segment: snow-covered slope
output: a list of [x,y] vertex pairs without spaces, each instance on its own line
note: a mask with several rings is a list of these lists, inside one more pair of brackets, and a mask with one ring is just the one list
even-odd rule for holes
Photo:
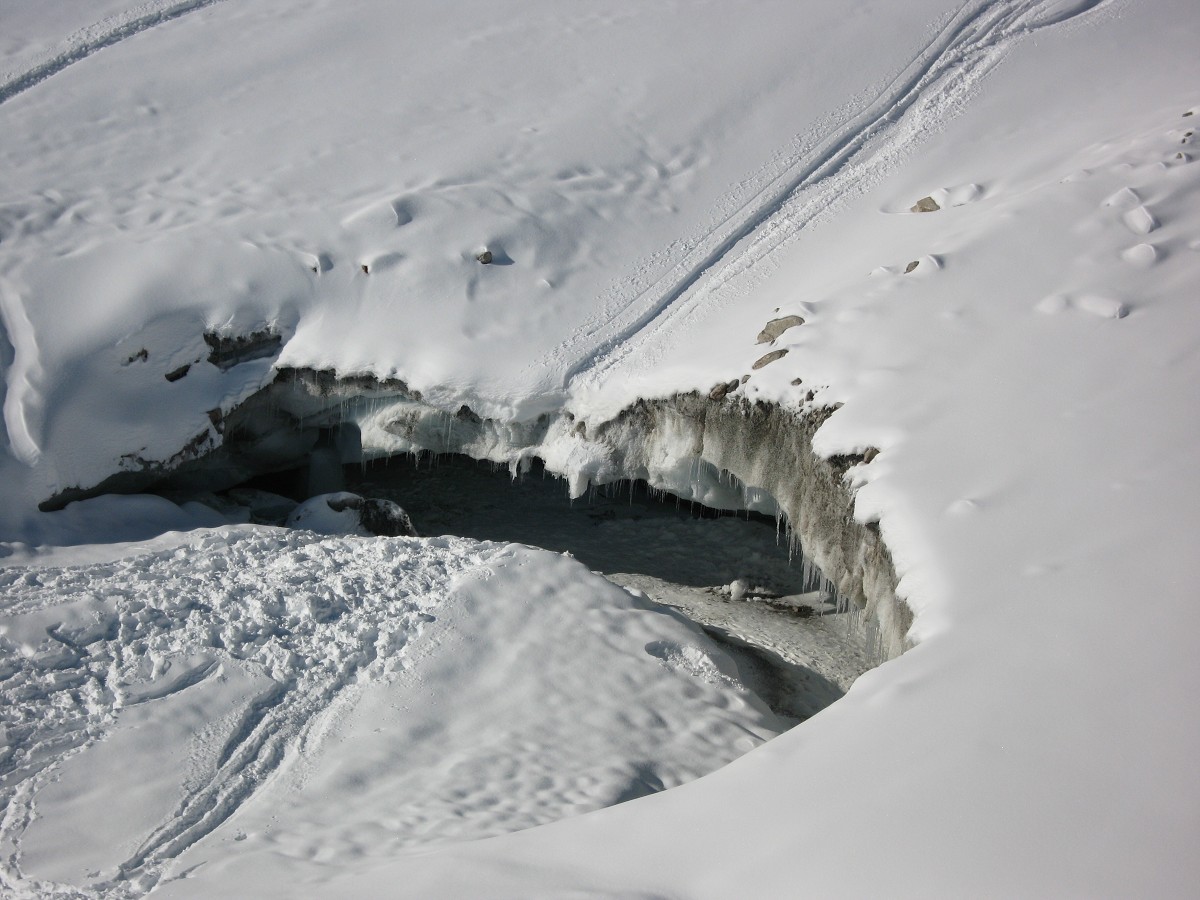
[[[554,3],[528,2],[498,17],[492,3],[456,3],[452,10],[408,4],[314,2],[286,8],[260,3],[151,5],[191,11],[142,30],[112,25],[117,41],[24,90],[20,72],[10,76],[4,101],[6,193],[1,229],[4,325],[14,349],[4,413],[8,437],[37,501],[64,487],[90,487],[116,467],[169,458],[188,441],[211,430],[207,409],[228,408],[269,377],[266,362],[221,373],[206,364],[205,329],[241,334],[268,326],[287,338],[279,364],[399,376],[433,402],[526,419],[561,404],[571,376],[591,369],[684,287],[727,245],[762,223],[796,181],[819,176],[878,134],[892,140],[888,160],[915,135],[894,121],[934,82],[958,98],[1005,47],[1028,30],[1088,4],[922,2],[863,6],[856,16],[831,3],[761,3],[748,10],[712,3],[668,5],[601,4],[584,12]],[[485,268],[473,258],[486,245],[497,261]],[[163,377],[199,362],[178,381]]]
[[[27,542],[88,540],[88,503],[47,517],[35,505],[60,489],[93,485],[123,465],[169,458],[285,364],[399,378],[431,404],[526,423],[545,411],[597,425],[639,397],[662,397],[749,376],[736,395],[799,409],[841,405],[816,434],[824,455],[880,451],[849,471],[860,522],[877,522],[914,615],[911,651],[862,677],[845,697],[810,721],[714,773],[675,790],[517,834],[420,849],[334,865],[318,851],[280,853],[252,804],[163,866],[165,895],[561,896],[588,892],[629,896],[1186,896],[1200,880],[1192,848],[1200,837],[1195,590],[1200,571],[1189,544],[1199,493],[1200,384],[1200,165],[1193,161],[1200,101],[1194,5],[1173,0],[661,4],[419,4],[255,2],[151,5],[65,40],[67,23],[30,17],[2,57],[15,71],[0,87],[0,161],[6,173],[0,220],[5,432],[3,538]],[[279,353],[223,369],[209,363],[205,332],[233,335],[269,328],[281,337]],[[591,459],[585,436],[561,428],[542,452],[566,475]],[[804,318],[766,347],[755,340],[770,318]],[[104,515],[163,511],[151,501],[107,502]],[[37,568],[19,569],[22,588],[39,591]],[[351,821],[326,802],[331,834]],[[937,211],[909,212],[928,196]]]

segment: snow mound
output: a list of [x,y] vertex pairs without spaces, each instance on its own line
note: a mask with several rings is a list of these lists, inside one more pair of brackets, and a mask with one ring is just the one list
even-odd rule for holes
[[777,733],[782,725],[740,686],[735,665],[696,628],[617,588],[560,554],[460,539],[328,538],[310,532],[247,529],[196,533],[172,548],[88,567],[0,569],[0,721],[5,749],[0,761],[0,795],[8,812],[0,826],[0,884],[38,895],[86,887],[91,896],[138,896],[166,875],[210,858],[267,854],[323,864],[387,857],[408,846],[469,839],[525,828],[686,782],[729,761]]

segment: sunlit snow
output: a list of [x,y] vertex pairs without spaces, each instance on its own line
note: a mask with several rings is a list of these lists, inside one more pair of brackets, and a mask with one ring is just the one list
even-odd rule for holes
[[[0,804],[0,894],[16,897],[408,897],[1189,896],[1200,882],[1200,805],[1195,518],[1200,502],[1200,332],[1199,12],[1182,0],[755,0],[749,3],[511,2],[0,0]],[[419,476],[381,496],[427,491],[410,504],[418,537],[370,537],[356,517],[311,498],[285,529],[204,474],[166,496],[73,496],[148,487],[158,474],[222,446],[254,449],[245,469],[307,465],[313,495],[371,486],[338,484],[338,461],[420,451],[467,453],[521,475],[539,458],[567,512],[539,500],[486,520],[501,492],[465,477],[442,511]],[[836,539],[813,523],[585,512],[597,486],[639,478],[682,499],[782,516],[781,475],[811,460],[750,458],[756,435],[705,430],[709,410],[770,410],[819,424],[810,446],[855,496]],[[836,608],[812,560],[856,560],[865,534],[886,546],[898,599],[843,618],[787,612]],[[800,724],[772,712],[742,640],[789,664],[812,666],[829,706]],[[284,371],[343,387],[286,404],[263,390]],[[685,394],[692,420],[628,413]],[[259,420],[236,419],[248,397],[264,403]]]

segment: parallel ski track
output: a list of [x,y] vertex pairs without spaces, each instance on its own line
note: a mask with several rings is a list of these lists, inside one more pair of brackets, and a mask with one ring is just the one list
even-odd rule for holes
[[64,48],[23,71],[7,74],[4,81],[0,83],[0,105],[93,54],[143,32],[207,7],[221,3],[225,0],[183,0],[179,2],[158,0],[135,8],[123,15],[110,18],[75,32],[64,41]]
[[[1059,0],[971,0],[962,6],[924,49],[869,105],[771,180],[712,231],[690,241],[682,259],[654,281],[638,285],[638,275],[614,289],[601,314],[582,324],[573,338],[536,363],[537,367],[565,367],[564,388],[597,382],[638,347],[663,332],[682,314],[693,312],[711,300],[712,293],[734,275],[760,262],[862,179],[834,177],[869,167],[855,158],[890,139],[904,141],[902,120],[908,112],[942,92],[962,98],[996,63],[1012,41],[1107,5],[1111,0],[1081,0],[1065,5]],[[814,198],[795,209],[801,196]]]

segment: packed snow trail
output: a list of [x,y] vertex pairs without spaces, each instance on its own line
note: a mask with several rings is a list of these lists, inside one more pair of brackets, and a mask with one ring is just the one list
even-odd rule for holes
[[995,67],[1014,41],[1106,5],[1109,0],[976,0],[965,3],[926,47],[866,108],[812,147],[795,154],[784,169],[739,206],[715,228],[684,243],[683,258],[656,280],[646,285],[647,270],[636,272],[603,298],[601,312],[582,324],[574,337],[538,361],[537,366],[565,366],[564,387],[576,380],[596,387],[613,367],[648,343],[667,339],[680,315],[693,317],[727,298],[717,292],[738,275],[766,260],[777,247],[796,238],[804,228],[850,197],[863,192],[897,164],[917,141],[960,107],[982,78]]
[[167,0],[154,0],[73,33],[62,42],[61,48],[22,71],[6,74],[0,85],[0,105],[93,54],[133,36],[201,9],[220,3],[225,0],[184,0],[178,3]]

